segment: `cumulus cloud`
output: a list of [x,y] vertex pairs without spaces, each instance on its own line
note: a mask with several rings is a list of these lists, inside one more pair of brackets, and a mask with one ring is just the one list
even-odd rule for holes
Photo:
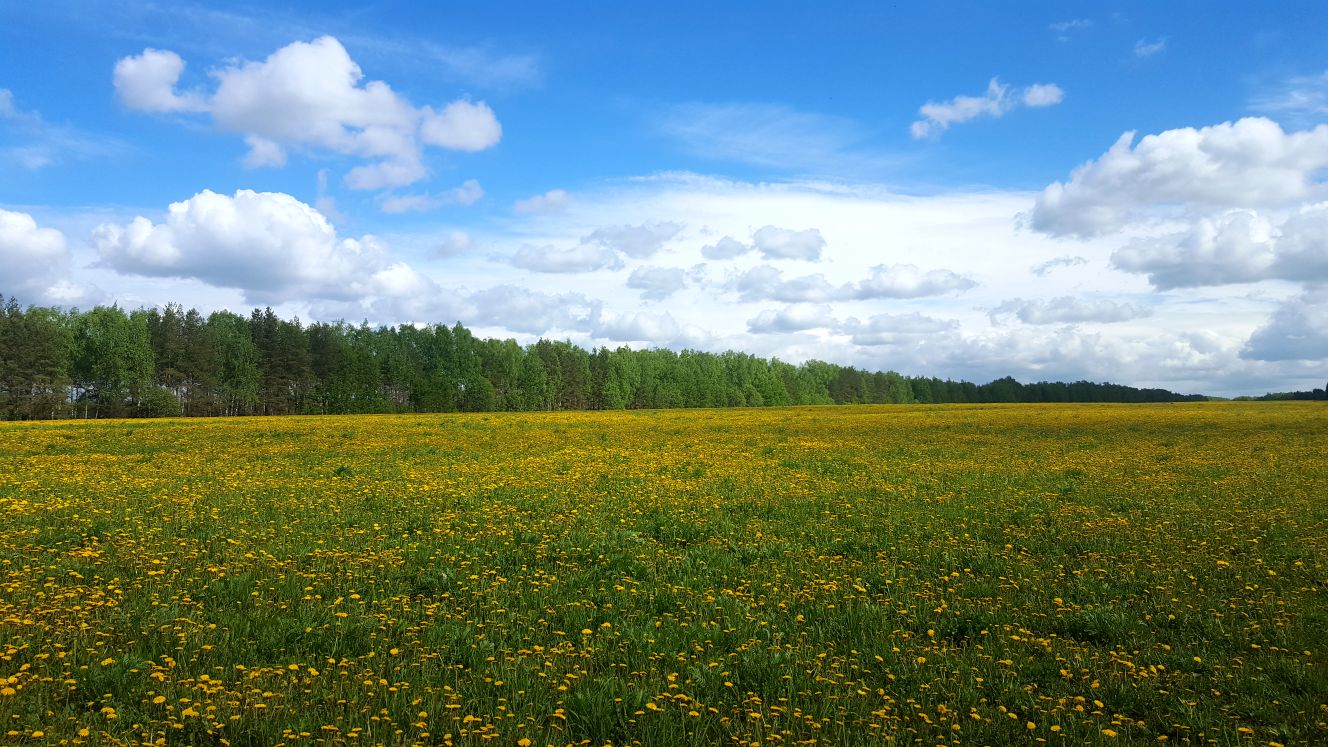
[[976,282],[969,278],[944,269],[924,271],[912,264],[896,264],[887,266],[881,265],[873,268],[868,278],[853,285],[849,297],[857,299],[917,298],[965,291],[976,286]]
[[547,294],[518,286],[502,285],[462,296],[470,308],[465,312],[469,322],[477,326],[494,326],[520,333],[542,335],[554,330],[584,330],[590,328],[598,317],[601,307],[600,303],[577,293]]
[[642,266],[634,270],[630,275],[627,281],[627,287],[642,291],[642,298],[649,300],[663,300],[685,287],[687,282],[685,270],[677,268],[669,268],[649,266]]
[[511,257],[511,265],[534,272],[547,273],[580,273],[608,269],[620,269],[623,263],[616,251],[600,245],[588,243],[580,243],[570,248],[560,248],[552,246],[523,246]]
[[1035,84],[1026,88],[1022,95],[1022,101],[1025,106],[1036,108],[1051,106],[1061,103],[1064,97],[1064,90],[1054,84]]
[[349,171],[345,180],[350,188],[371,190],[402,186],[422,180],[429,174],[421,159],[424,145],[469,152],[490,148],[501,140],[501,125],[486,103],[459,99],[436,110],[428,106],[416,107],[381,81],[365,81],[362,71],[337,39],[327,35],[310,42],[295,42],[272,53],[264,61],[231,62],[212,73],[217,88],[209,95],[199,91],[176,91],[185,63],[175,52],[147,49],[142,54],[119,60],[113,76],[118,97],[128,107],[149,112],[207,112],[220,129],[242,134],[249,150],[244,162],[251,167],[284,165],[289,149],[304,149],[348,155],[370,161]]
[[1323,186],[1313,177],[1328,164],[1328,124],[1309,130],[1287,133],[1276,123],[1264,118],[1247,118],[1204,128],[1179,128],[1144,137],[1134,144],[1135,132],[1125,132],[1103,156],[1074,170],[1068,182],[1056,182],[1048,186],[1037,199],[1030,218],[1033,229],[1054,236],[1092,237],[1119,230],[1148,210],[1170,205],[1213,209],[1266,207],[1293,204],[1325,193]]
[[1328,282],[1328,202],[1303,207],[1279,225],[1255,211],[1237,210],[1198,219],[1184,232],[1165,236],[1134,239],[1112,255],[1112,263],[1117,269],[1147,275],[1150,282],[1159,289],[1245,283],[1268,279],[1308,282]]
[[601,228],[594,231],[583,240],[586,244],[596,244],[634,258],[643,258],[651,256],[656,253],[682,230],[683,225],[672,222],[656,222],[634,226],[626,225]]
[[757,230],[753,236],[753,246],[768,259],[791,259],[813,261],[819,259],[826,243],[818,229],[809,229],[797,231],[768,225]]
[[754,247],[736,240],[728,236],[724,236],[715,243],[703,246],[701,251],[703,256],[708,259],[732,259],[755,250]]
[[593,329],[593,334],[598,337],[619,342],[645,342],[655,344],[667,344],[687,339],[695,336],[695,331],[688,330],[667,312],[659,313],[636,312],[627,314],[604,314],[597,321]]
[[0,267],[4,268],[0,281],[0,293],[21,294],[26,297],[37,297],[60,280],[70,261],[64,234],[56,229],[41,227],[30,214],[0,209]]
[[464,231],[457,230],[450,232],[437,246],[433,253],[437,257],[450,257],[465,253],[473,247],[474,241],[470,234]]
[[1318,287],[1285,302],[1277,309],[1265,325],[1256,330],[1240,353],[1241,358],[1268,361],[1284,361],[1295,360],[1318,361],[1328,359],[1328,289]]
[[438,194],[395,195],[386,195],[380,201],[380,209],[387,214],[399,214],[407,212],[425,212],[453,205],[469,206],[477,202],[487,194],[477,180],[469,179],[454,189]]
[[1149,315],[1151,311],[1128,303],[1120,303],[1106,299],[1090,300],[1066,296],[1047,300],[1027,300],[1016,298],[1002,304],[992,311],[991,316],[995,318],[1012,315],[1027,324],[1041,325],[1052,324],[1068,324],[1088,322],[1106,323],[1127,321]]
[[836,285],[831,283],[820,273],[784,280],[781,271],[768,265],[761,265],[750,269],[731,281],[730,287],[738,292],[741,299],[748,301],[771,300],[793,303],[856,300],[903,299],[940,295],[967,290],[975,286],[975,281],[947,270],[924,271],[912,264],[886,265],[872,267],[869,276],[860,281]]
[[919,139],[937,136],[953,125],[967,122],[981,118],[999,118],[1021,105],[1031,107],[1045,107],[1060,103],[1064,96],[1063,90],[1053,83],[1040,83],[1029,86],[1017,92],[1012,92],[1010,86],[993,77],[982,95],[976,96],[960,95],[943,102],[931,101],[920,107],[919,114],[923,117],[913,123],[910,130],[913,137]]
[[561,189],[554,189],[541,194],[514,202],[514,211],[520,214],[533,214],[558,212],[568,207],[575,200],[569,193]]
[[1046,276],[1052,271],[1061,267],[1070,267],[1086,265],[1088,261],[1086,258],[1078,256],[1060,256],[1047,261],[1030,268],[1031,272],[1040,277]]
[[845,331],[851,335],[851,342],[856,345],[867,346],[883,346],[915,343],[919,337],[953,335],[959,332],[959,324],[956,320],[941,319],[913,312],[906,314],[880,314],[872,316],[865,323],[853,318],[845,324]]
[[118,61],[113,70],[113,84],[122,103],[130,108],[157,113],[206,111],[208,106],[204,96],[197,92],[176,93],[175,87],[185,67],[185,62],[176,52],[147,48],[140,55],[123,58]]
[[472,102],[468,100],[458,100],[450,103],[437,113],[427,106],[423,109],[420,136],[425,143],[452,150],[475,152],[487,149],[498,144],[502,135],[502,128],[493,111],[483,102]]
[[800,304],[788,306],[779,310],[764,310],[748,321],[748,330],[755,334],[774,334],[794,332],[820,328],[835,328],[839,325],[828,305],[816,305]]
[[193,278],[214,286],[239,289],[253,303],[276,303],[295,298],[345,299],[416,292],[433,284],[407,265],[389,260],[385,245],[373,236],[341,239],[323,213],[287,194],[239,190],[231,197],[206,190],[188,199],[170,205],[164,222],[156,223],[141,215],[127,224],[107,223],[96,227],[92,237],[102,265],[123,273],[156,277]]

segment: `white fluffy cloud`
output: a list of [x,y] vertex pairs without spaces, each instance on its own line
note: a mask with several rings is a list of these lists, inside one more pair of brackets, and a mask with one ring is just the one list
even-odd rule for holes
[[30,214],[0,209],[0,268],[4,269],[0,277],[0,294],[21,294],[35,298],[44,297],[45,291],[61,279],[69,263],[69,255],[64,234],[57,230],[40,226]]
[[195,92],[177,93],[174,88],[185,68],[185,61],[176,52],[147,48],[140,55],[124,58],[118,61],[113,70],[113,83],[121,102],[131,108],[157,113],[206,111],[208,105],[203,96]]
[[727,235],[713,243],[703,246],[701,250],[703,256],[708,259],[732,259],[758,250],[764,258],[774,260],[783,259],[813,261],[819,260],[827,243],[818,228],[796,230],[765,225],[754,232],[750,243],[744,243]]
[[1303,207],[1279,225],[1256,211],[1238,210],[1198,219],[1184,233],[1135,239],[1112,255],[1112,264],[1119,269],[1147,275],[1150,282],[1159,289],[1255,282],[1268,279],[1308,282],[1328,282],[1328,202]]
[[421,157],[424,144],[467,152],[489,148],[501,140],[501,125],[486,103],[459,99],[437,110],[428,106],[416,107],[381,81],[365,81],[361,70],[338,40],[326,35],[311,42],[295,42],[274,52],[263,61],[232,62],[211,73],[218,83],[213,93],[175,90],[186,63],[175,52],[147,49],[142,54],[122,59],[115,66],[114,81],[118,97],[128,107],[150,112],[207,112],[220,128],[243,135],[249,150],[244,162],[251,167],[283,165],[289,149],[308,149],[358,157],[370,161],[349,171],[346,184],[356,189],[379,189],[415,183],[429,175]]
[[1273,361],[1303,360],[1316,361],[1328,360],[1328,289],[1316,288],[1283,303],[1270,318],[1267,323],[1255,331],[1241,352],[1241,357],[1254,360]]
[[683,225],[672,222],[659,222],[657,223],[645,223],[638,226],[624,225],[597,229],[583,240],[588,244],[596,244],[634,258],[643,258],[651,256],[656,253],[682,230]]
[[753,251],[754,247],[736,240],[728,236],[724,236],[716,242],[702,247],[702,256],[708,259],[732,259]]
[[685,270],[677,268],[669,268],[649,266],[643,266],[635,269],[629,276],[626,284],[628,288],[642,290],[642,298],[649,300],[662,300],[672,295],[686,286],[687,282]]
[[833,315],[831,308],[827,305],[797,304],[777,310],[764,310],[748,321],[748,330],[755,334],[779,334],[821,328],[832,328],[838,326],[838,322]]
[[1044,325],[1049,324],[1068,324],[1088,322],[1105,323],[1128,321],[1149,315],[1150,311],[1132,304],[1103,299],[1093,300],[1064,296],[1046,300],[1035,300],[1013,299],[1002,304],[992,311],[993,318],[1013,315],[1026,324]]
[[942,269],[923,271],[913,264],[896,264],[894,265],[873,267],[870,276],[852,287],[851,297],[858,299],[883,299],[887,298],[904,299],[925,297],[965,291],[974,287],[977,283],[970,278]]
[[812,261],[819,259],[826,243],[819,230],[811,229],[796,231],[768,225],[757,230],[753,235],[753,246],[768,259],[790,259]]
[[907,299],[941,295],[968,290],[976,285],[975,281],[947,270],[923,271],[911,263],[872,267],[868,276],[863,280],[836,285],[827,280],[823,275],[815,274],[784,280],[781,271],[768,265],[754,267],[735,278],[730,285],[744,301],[772,300],[791,303],[860,300]]
[[437,113],[426,107],[423,113],[423,120],[420,131],[421,138],[426,143],[448,149],[469,152],[475,152],[487,149],[501,141],[502,129],[494,113],[485,103],[458,100],[450,103]]
[[231,197],[206,190],[188,199],[170,205],[165,219],[158,224],[141,215],[127,224],[103,223],[92,234],[102,264],[121,273],[158,277],[193,278],[214,286],[239,289],[253,303],[277,303],[294,298],[344,299],[418,292],[431,283],[407,265],[389,260],[385,246],[374,237],[340,238],[326,216],[288,194],[239,190]]
[[913,137],[919,139],[937,136],[953,125],[967,122],[981,118],[1000,118],[1019,106],[1038,108],[1059,104],[1064,98],[1064,91],[1054,83],[1037,83],[1013,93],[1009,85],[1001,83],[998,78],[992,78],[983,94],[978,96],[960,95],[943,102],[930,101],[919,108],[921,118],[913,123],[910,130]]
[[1092,237],[1115,231],[1149,212],[1177,204],[1193,208],[1252,208],[1281,206],[1315,198],[1326,191],[1313,177],[1328,164],[1328,124],[1309,130],[1287,133],[1275,122],[1262,118],[1248,118],[1203,128],[1181,128],[1146,136],[1135,145],[1133,132],[1126,132],[1103,156],[1074,170],[1068,182],[1051,183],[1038,198],[1031,214],[1033,229],[1055,236]]
[[669,312],[654,313],[636,312],[619,314],[611,313],[602,314],[595,322],[591,330],[593,336],[616,342],[631,342],[680,347],[708,347],[712,338],[698,327],[681,323]]
[[916,344],[920,337],[950,335],[957,334],[960,326],[957,321],[950,319],[940,319],[915,312],[905,314],[875,314],[864,323],[852,318],[845,326],[853,344],[867,347],[889,345]]
[[574,199],[569,193],[561,189],[554,189],[541,194],[514,202],[513,210],[519,214],[528,214],[551,213],[562,210],[571,205]]

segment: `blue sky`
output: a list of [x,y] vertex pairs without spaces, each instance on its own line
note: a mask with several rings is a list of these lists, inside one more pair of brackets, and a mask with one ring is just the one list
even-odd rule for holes
[[545,335],[591,344],[739,349],[797,360],[812,357],[933,376],[1107,379],[1222,394],[1321,386],[1328,353],[1328,207],[1321,175],[1328,159],[1328,10],[1318,3],[828,3],[542,4],[287,6],[0,2],[0,289],[30,303],[152,305],[175,301],[206,309],[270,304],[286,314],[388,323],[462,322],[484,333],[529,341]]

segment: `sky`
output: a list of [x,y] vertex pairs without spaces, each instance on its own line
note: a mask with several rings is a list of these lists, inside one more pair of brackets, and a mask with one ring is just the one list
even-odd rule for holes
[[565,339],[584,346],[728,350],[983,382],[1009,374],[1023,381],[1092,379],[1224,396],[1323,387],[1328,365],[1328,6],[1318,2],[536,3],[324,3],[263,5],[0,0],[0,291],[26,304],[136,308],[176,303],[206,311],[270,306],[288,319],[388,324],[462,323],[484,337]]

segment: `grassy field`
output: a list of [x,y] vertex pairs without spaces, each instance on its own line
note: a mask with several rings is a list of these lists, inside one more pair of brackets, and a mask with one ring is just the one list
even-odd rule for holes
[[1328,744],[1328,409],[1317,403],[1208,403],[1189,405],[1017,405],[80,422],[0,425],[0,744],[211,744],[780,745],[809,744]]

